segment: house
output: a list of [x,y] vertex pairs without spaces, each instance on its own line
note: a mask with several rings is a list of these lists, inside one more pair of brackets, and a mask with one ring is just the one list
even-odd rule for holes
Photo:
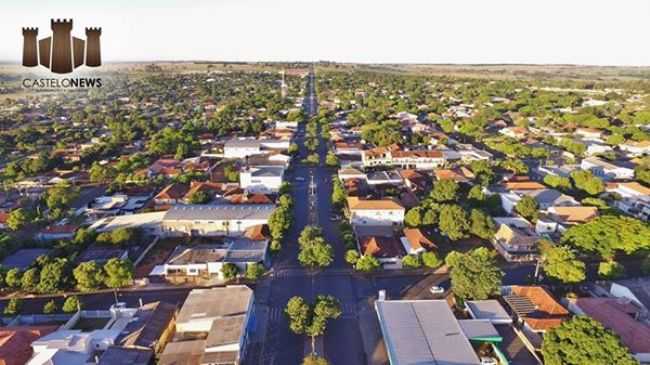
[[387,147],[377,147],[369,150],[365,150],[361,152],[362,162],[364,167],[387,166],[399,167],[405,169],[429,170],[443,165],[445,161],[442,151],[438,150],[401,150],[398,145],[392,145]]
[[178,183],[173,183],[168,185],[159,193],[154,197],[154,203],[159,206],[174,205],[182,202],[189,190],[189,188],[186,184]]
[[273,204],[258,204],[254,205],[242,204],[240,205],[176,205],[166,212],[162,219],[161,230],[164,235],[177,236],[187,235],[194,236],[220,236],[241,235],[250,227],[267,223],[270,216],[275,209]]
[[650,141],[628,141],[619,145],[619,149],[623,151],[627,152],[628,156],[635,157],[645,155],[650,155]]
[[354,225],[394,225],[401,226],[404,220],[405,208],[394,200],[390,199],[368,200],[363,200],[356,197],[347,197],[347,204],[350,214],[350,222]]
[[459,183],[466,183],[472,180],[475,176],[470,170],[463,166],[453,169],[437,169],[433,171],[437,181],[451,180],[455,181]]
[[368,185],[401,185],[403,182],[402,178],[398,172],[394,171],[377,171],[375,172],[371,172],[366,175],[366,181]]
[[174,283],[197,282],[207,282],[212,279],[223,280],[222,266],[227,263],[235,264],[241,271],[245,271],[249,264],[265,263],[267,256],[268,240],[253,240],[243,237],[227,239],[223,244],[202,244],[187,246],[181,245],[177,246],[166,261],[162,268],[162,272],[167,280]]
[[492,240],[495,249],[509,262],[515,262],[532,261],[537,258],[537,244],[540,238],[536,233],[532,225],[526,220],[519,217],[515,218],[507,217],[498,217],[493,219],[497,226],[497,230]]
[[403,237],[399,238],[407,254],[418,254],[422,252],[431,250],[437,248],[437,246],[425,236],[419,228],[404,228],[402,232],[403,232]]
[[358,249],[361,255],[369,255],[377,258],[385,269],[397,268],[401,268],[401,259],[406,253],[402,244],[396,237],[392,227],[384,225],[380,226],[362,225],[352,226],[357,238]]
[[75,234],[79,227],[78,225],[72,224],[54,224],[56,225],[51,225],[39,231],[37,235],[37,239],[41,241],[66,240],[74,239]]
[[229,286],[207,289],[192,289],[179,312],[176,323],[176,336],[175,341],[168,344],[160,357],[158,364],[162,365],[183,364],[191,365],[206,364],[239,364],[241,359],[245,357],[250,333],[255,322],[253,307],[254,300],[253,291],[245,286]]
[[647,310],[641,307],[635,302],[625,298],[592,298],[582,298],[570,299],[569,304],[569,309],[575,314],[588,316],[601,323],[605,328],[609,329],[617,335],[623,344],[628,348],[635,359],[641,363],[645,363],[650,362],[650,325],[643,319],[647,314]]
[[[486,151],[477,148],[470,144],[458,144],[454,146],[457,151],[452,151],[457,154],[459,158],[453,158],[455,159],[459,159],[466,163],[473,161],[484,160],[490,160],[494,158],[492,154]],[[446,153],[444,157],[448,160],[452,159]]]
[[143,213],[106,217],[95,222],[88,228],[99,233],[108,232],[121,228],[137,228],[143,233],[151,235],[159,235],[162,233],[161,228],[162,221],[166,213],[165,211],[157,212]]
[[111,346],[102,353],[96,365],[149,365],[153,362],[154,354],[152,350],[139,348],[132,348],[116,346]]
[[27,363],[32,356],[33,350],[31,346],[32,342],[56,330],[58,326],[8,326],[0,328],[0,364],[5,365],[23,365]]
[[363,145],[360,143],[340,142],[336,142],[338,143],[334,143],[334,153],[337,155],[357,155],[361,156],[362,154]]
[[634,170],[633,168],[609,162],[597,157],[589,157],[582,160],[580,166],[582,170],[590,171],[594,175],[607,181],[612,180],[619,180],[634,179]]
[[4,230],[8,229],[7,222],[10,213],[8,212],[0,211],[0,230]]
[[542,188],[543,189],[521,189],[524,184],[531,187],[539,183],[530,182],[514,183],[510,182],[505,185],[508,186],[513,186],[513,184],[517,184],[515,189],[505,193],[499,193],[503,209],[509,214],[513,214],[515,208],[517,204],[524,196],[528,196],[534,198],[541,210],[547,209],[553,206],[579,206],[580,204],[572,197],[562,193],[559,190]]
[[224,145],[224,158],[231,159],[243,159],[250,156],[273,152],[274,151],[283,151],[288,150],[290,143],[290,139],[262,139],[240,138],[235,138],[227,141]]
[[590,206],[560,206],[549,208],[541,214],[536,223],[535,228],[536,233],[540,235],[546,234],[561,233],[567,230],[570,226],[585,223],[598,216],[598,208]]
[[458,320],[445,300],[385,300],[380,292],[380,297],[375,303],[375,308],[389,361],[391,365],[432,364],[452,364],[475,365],[482,364],[470,341],[477,338],[476,333],[498,337],[495,328],[488,322],[479,323],[475,320]]
[[615,193],[621,198],[613,200],[613,205],[617,208],[629,214],[646,221],[650,220],[650,189],[636,182],[628,182],[624,183],[613,183],[607,184],[606,192]]
[[583,143],[586,147],[585,156],[594,156],[606,153],[613,152],[613,148],[605,143],[598,141],[592,141],[590,140]]
[[247,166],[252,167],[283,167],[284,169],[288,168],[289,164],[291,160],[291,157],[287,155],[279,153],[269,153],[265,154],[249,156],[246,160]]
[[546,289],[540,286],[516,286],[510,286],[502,287],[502,295],[505,301],[515,315],[520,323],[524,325],[524,332],[527,336],[530,332],[540,334],[559,326],[563,322],[569,318],[569,312],[559,303],[554,298]]
[[413,192],[423,192],[427,191],[430,184],[429,178],[422,173],[415,170],[409,169],[403,169],[398,171],[406,186]]
[[194,195],[198,193],[203,193],[212,198],[217,195],[222,193],[224,190],[226,185],[221,183],[194,181],[190,182],[190,187],[186,194],[183,197],[183,202],[189,203]]
[[12,254],[4,258],[1,263],[2,267],[8,270],[11,269],[16,268],[24,271],[25,270],[30,267],[39,256],[46,256],[53,250],[45,248],[25,248],[18,250]]
[[249,192],[266,194],[278,192],[282,184],[284,175],[284,167],[255,167],[253,168],[248,168],[240,172],[239,176],[240,180],[240,186]]
[[160,175],[167,177],[174,177],[179,175],[182,171],[181,165],[181,161],[174,159],[159,159],[149,166],[147,173],[148,177],[152,177]]
[[501,129],[498,132],[508,137],[516,139],[521,140],[526,138],[528,134],[528,130],[522,127],[518,127],[514,126],[516,127],[509,127]]
[[365,180],[366,178],[366,174],[357,169],[353,168],[343,168],[338,170],[338,178],[342,181],[348,180],[351,179],[358,179]]
[[577,128],[574,133],[574,135],[575,135],[582,138],[586,140],[595,140],[597,141],[602,140],[603,136],[603,132],[601,130],[593,128]]

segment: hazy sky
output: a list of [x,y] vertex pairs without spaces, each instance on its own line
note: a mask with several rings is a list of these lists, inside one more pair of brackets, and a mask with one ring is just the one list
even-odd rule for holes
[[243,61],[328,60],[346,62],[491,63],[553,63],[650,66],[650,0],[316,0],[149,0],[77,1],[3,0],[0,4],[1,23],[0,60],[19,61],[22,53],[21,26],[39,26],[39,38],[50,34],[49,18],[74,18],[73,35],[85,38],[83,27],[102,26],[102,55],[105,61],[154,60],[186,60],[193,59]]

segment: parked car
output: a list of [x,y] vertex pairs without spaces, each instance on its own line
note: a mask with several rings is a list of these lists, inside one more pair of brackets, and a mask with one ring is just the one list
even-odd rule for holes
[[433,294],[443,294],[445,291],[445,289],[439,286],[433,286],[430,288],[430,292]]
[[295,179],[295,180],[300,182],[305,181],[305,178],[300,176],[297,176]]
[[498,361],[495,358],[491,357],[481,357],[480,359],[481,365],[498,365]]

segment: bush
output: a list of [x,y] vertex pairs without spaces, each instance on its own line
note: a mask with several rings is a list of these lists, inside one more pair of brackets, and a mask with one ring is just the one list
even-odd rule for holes
[[420,256],[416,255],[408,255],[402,258],[402,263],[403,267],[412,269],[419,268],[422,266],[422,262]]
[[54,300],[51,300],[46,303],[45,304],[43,308],[43,313],[46,314],[50,314],[55,313],[58,309],[58,308]]
[[6,315],[13,316],[19,314],[22,307],[22,300],[18,298],[11,298],[5,307],[3,313]]
[[359,253],[354,249],[349,249],[351,250],[347,250],[345,256],[345,261],[350,264],[353,265],[355,265],[359,259]]
[[255,281],[262,277],[262,276],[266,271],[263,265],[259,263],[248,264],[247,269],[245,275],[246,279]]
[[68,313],[72,313],[76,312],[81,308],[81,304],[77,296],[71,296],[67,298],[66,299],[62,308],[63,312]]
[[362,255],[357,261],[354,268],[358,271],[367,272],[371,272],[377,270],[380,266],[378,259],[373,256],[369,255]]
[[443,264],[443,261],[433,252],[424,252],[421,257],[422,261],[422,262],[426,267],[431,268],[437,268]]
[[225,263],[221,268],[221,270],[224,280],[229,281],[234,280],[237,276],[239,272],[238,268],[235,264],[231,263]]

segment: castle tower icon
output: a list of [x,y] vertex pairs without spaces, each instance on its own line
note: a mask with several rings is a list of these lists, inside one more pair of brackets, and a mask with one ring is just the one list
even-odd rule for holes
[[40,64],[55,73],[63,74],[72,72],[76,68],[85,64],[90,67],[97,67],[101,65],[100,41],[101,29],[96,27],[86,28],[87,41],[71,36],[73,25],[72,19],[68,20],[64,19],[51,19],[51,28],[53,32],[52,36],[37,41],[38,28],[23,28],[23,36],[24,40],[23,51],[23,65],[27,67],[34,67]]
[[33,67],[38,65],[37,40],[38,28],[22,28],[23,35],[24,39],[23,50],[23,66],[29,67]]

